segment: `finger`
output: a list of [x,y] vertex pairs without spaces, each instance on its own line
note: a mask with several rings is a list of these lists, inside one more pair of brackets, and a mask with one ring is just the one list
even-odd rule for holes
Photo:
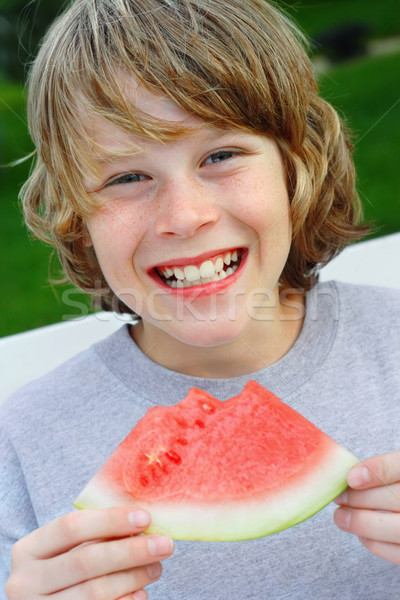
[[148,600],[148,594],[146,590],[142,589],[143,590],[138,590],[138,591],[118,599],[119,600]]
[[58,592],[56,596],[57,600],[86,600],[89,598],[100,598],[103,600],[117,600],[130,595],[159,579],[162,571],[161,563],[154,563],[145,567],[137,567],[133,569],[112,574],[86,581],[76,586]]
[[148,594],[146,590],[139,590],[139,591],[134,593],[132,597],[132,600],[147,600],[148,598]]
[[396,543],[400,545],[400,514],[396,513],[359,509],[347,508],[340,507],[334,512],[334,521],[339,528],[343,530],[354,534],[359,537],[383,542]]
[[367,459],[358,464],[349,472],[347,480],[349,485],[354,488],[367,488],[391,484],[400,481],[400,451],[396,451]]
[[104,538],[117,538],[139,533],[143,531],[149,526],[150,516],[146,511],[125,507],[97,510],[87,510],[75,511],[62,516],[34,531],[17,543],[17,551],[21,550],[33,558],[40,559],[49,558],[65,552],[85,542]]
[[337,504],[357,508],[366,508],[382,510],[395,511],[400,512],[400,483],[390,485],[381,487],[376,487],[364,490],[354,490],[350,488],[347,489],[333,501]]
[[121,571],[127,571],[133,567],[147,565],[166,558],[173,552],[173,541],[167,536],[146,536],[140,535],[107,542],[95,543],[85,545],[53,558],[42,561],[40,572],[36,568],[38,583],[42,582],[41,593],[48,594],[77,585],[78,583]]
[[377,541],[363,538],[360,538],[360,542],[372,553],[377,556],[385,560],[393,563],[400,566],[400,546],[397,544],[382,542]]

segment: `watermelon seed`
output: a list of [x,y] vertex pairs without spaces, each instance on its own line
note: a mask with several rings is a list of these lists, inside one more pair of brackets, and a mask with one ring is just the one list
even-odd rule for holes
[[188,440],[185,438],[181,437],[177,437],[175,438],[177,443],[181,445],[185,445],[184,446],[188,444]]
[[209,414],[211,414],[215,412],[215,407],[207,403],[203,403],[201,406],[204,411]]
[[170,461],[175,463],[176,464],[180,464],[182,461],[181,457],[175,452],[172,450],[166,452],[166,456]]
[[149,481],[147,477],[143,475],[141,475],[139,479],[140,484],[145,487],[149,484]]

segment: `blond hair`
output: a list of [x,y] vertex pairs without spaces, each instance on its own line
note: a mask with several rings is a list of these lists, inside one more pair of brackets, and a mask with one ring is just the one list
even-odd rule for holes
[[320,266],[325,264],[351,241],[364,235],[365,228],[360,225],[361,207],[356,191],[350,141],[336,111],[320,97],[311,64],[303,46],[304,38],[286,16],[264,0],[76,0],[49,30],[31,70],[29,81],[28,115],[31,134],[37,150],[36,165],[22,192],[26,223],[37,236],[55,246],[64,270],[72,282],[88,292],[102,294],[103,306],[116,308],[114,296],[102,274],[93,250],[84,243],[85,219],[96,207],[93,197],[84,190],[83,181],[85,173],[95,173],[94,142],[84,135],[78,103],[87,113],[103,117],[119,128],[146,139],[167,141],[180,133],[169,124],[157,121],[139,111],[127,100],[121,74],[128,74],[147,87],[165,95],[193,115],[218,127],[231,127],[271,136],[278,144],[286,166],[293,227],[291,252],[280,280],[288,286],[309,289]]

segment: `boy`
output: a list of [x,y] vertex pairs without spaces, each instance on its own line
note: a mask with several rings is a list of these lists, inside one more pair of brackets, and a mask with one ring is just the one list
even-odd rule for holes
[[[335,111],[319,97],[312,70],[292,25],[270,4],[257,0],[77,0],[50,29],[30,75],[29,119],[38,161],[23,191],[25,218],[37,235],[55,245],[67,275],[81,288],[101,296],[102,305],[137,315],[130,325],[14,395],[2,412],[2,498],[0,517],[7,599],[132,599],[265,598],[274,599],[397,598],[400,557],[400,524],[398,427],[400,391],[399,293],[317,281],[318,268],[366,230],[361,226],[349,143]],[[175,542],[163,536],[140,536],[152,517],[137,506],[100,511],[70,511],[78,492],[151,405],[176,404],[192,386],[199,386],[222,400],[240,392],[248,379],[256,379],[361,458],[380,453],[354,468],[349,475],[349,490],[339,498],[333,526],[331,506],[299,526],[267,538],[237,543]]]

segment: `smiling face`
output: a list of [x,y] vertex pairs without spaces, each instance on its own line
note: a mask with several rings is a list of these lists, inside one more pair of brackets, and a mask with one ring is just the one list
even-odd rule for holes
[[[116,295],[142,317],[141,334],[154,342],[171,336],[184,347],[193,346],[213,347],[240,339],[251,339],[255,325],[267,332],[280,317],[284,308],[279,304],[278,282],[289,252],[291,233],[286,177],[278,147],[270,138],[237,130],[222,130],[200,122],[168,99],[156,96],[139,88],[133,97],[137,106],[154,117],[172,122],[179,126],[200,126],[195,132],[167,143],[139,140],[99,119],[93,120],[91,127],[95,142],[108,148],[116,154],[99,161],[99,177],[85,182],[87,190],[95,195],[102,207],[87,220],[88,232],[104,276]],[[117,156],[118,151],[137,141],[140,150],[129,156]],[[257,310],[267,311],[267,317],[255,322],[254,315]],[[256,309],[260,304],[267,304],[268,308]]]

